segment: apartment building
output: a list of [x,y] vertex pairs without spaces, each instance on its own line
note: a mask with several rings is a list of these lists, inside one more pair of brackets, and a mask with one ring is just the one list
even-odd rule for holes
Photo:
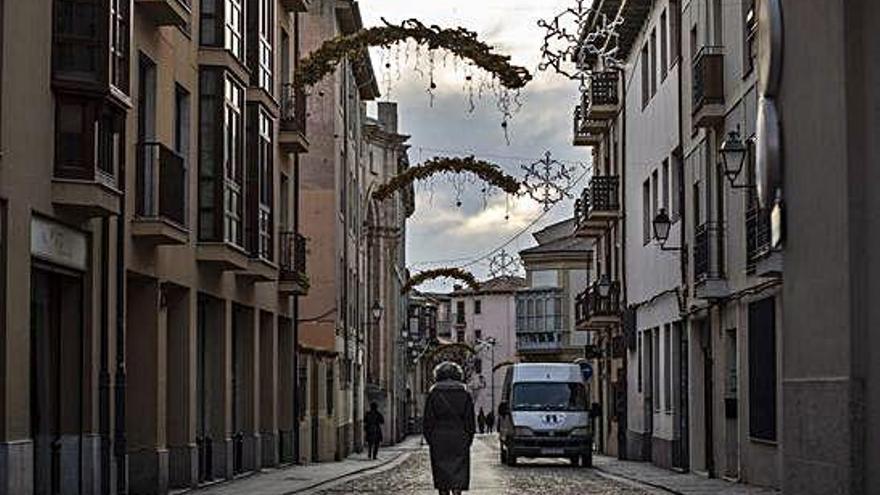
[[[366,271],[363,256],[362,238],[367,194],[363,116],[366,102],[375,99],[379,94],[368,53],[359,58],[343,61],[335,72],[310,89],[310,109],[307,119],[310,136],[310,150],[301,160],[300,207],[303,234],[310,240],[310,293],[300,300],[300,331],[298,344],[303,355],[300,373],[310,384],[305,392],[310,407],[300,423],[300,456],[303,461],[339,460],[361,447],[362,429],[365,365],[363,360],[370,309],[365,304]],[[303,15],[302,52],[306,54],[318,48],[323,42],[336,36],[356,32],[362,25],[358,3],[347,0],[318,0],[310,3],[308,12]]]
[[576,297],[589,279],[590,241],[572,236],[576,224],[573,218],[550,225],[532,235],[539,245],[518,252],[526,271],[526,287],[516,293],[516,351],[521,362],[572,362],[579,358],[583,358],[588,340],[588,333],[575,330],[575,311]]
[[[4,13],[4,65],[2,138],[4,154],[0,174],[3,234],[0,262],[4,347],[4,446],[1,488],[4,493],[164,493],[294,460],[294,372],[296,320],[293,297],[304,292],[304,248],[296,232],[296,155],[306,150],[303,101],[286,89],[296,63],[298,18],[305,2],[257,0],[219,4],[172,0],[157,2],[59,0],[51,3],[30,2]],[[29,325],[31,333],[11,332]]]
[[500,276],[480,283],[480,288],[476,290],[455,286],[455,290],[449,295],[453,312],[452,330],[453,334],[452,340],[457,343],[463,343],[473,348],[473,364],[469,387],[474,399],[475,411],[482,409],[487,414],[495,409],[500,399],[504,376],[503,369],[494,370],[495,365],[516,362],[517,357],[515,328],[516,322],[516,293],[526,286],[524,278],[513,276]]

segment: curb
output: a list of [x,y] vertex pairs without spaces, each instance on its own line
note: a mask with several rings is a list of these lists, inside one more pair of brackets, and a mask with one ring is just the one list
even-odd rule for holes
[[594,464],[592,468],[596,473],[598,475],[607,479],[642,488],[648,487],[675,495],[685,495],[684,493],[669,488],[665,486],[640,480],[636,478],[629,477],[607,471],[599,467]]
[[378,464],[362,468],[339,475],[335,477],[315,482],[308,486],[284,493],[281,495],[293,495],[310,493],[320,488],[328,488],[346,481],[354,480],[367,475],[375,474],[379,474],[392,469],[407,460],[417,449],[408,449]]

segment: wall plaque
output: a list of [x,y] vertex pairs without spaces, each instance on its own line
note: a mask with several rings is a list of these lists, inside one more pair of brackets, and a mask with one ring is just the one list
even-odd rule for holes
[[31,254],[35,257],[63,266],[80,270],[86,270],[88,265],[88,244],[86,234],[56,222],[40,217],[33,217],[31,223]]

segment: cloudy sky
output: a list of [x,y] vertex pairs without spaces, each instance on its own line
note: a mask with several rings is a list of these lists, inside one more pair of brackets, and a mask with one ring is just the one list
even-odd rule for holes
[[[585,149],[571,147],[571,112],[576,100],[576,84],[550,73],[536,73],[544,32],[536,25],[539,19],[550,19],[572,2],[563,0],[360,0],[361,11],[366,26],[381,24],[383,18],[395,23],[414,17],[425,23],[449,27],[462,26],[478,33],[481,39],[496,47],[497,51],[511,55],[513,63],[527,67],[536,77],[521,93],[522,106],[509,124],[509,145],[501,126],[501,114],[490,90],[480,99],[478,85],[483,75],[475,71],[471,76],[474,108],[472,112],[465,70],[449,58],[435,57],[433,100],[429,92],[431,65],[425,51],[417,56],[413,45],[389,50],[374,50],[373,59],[383,97],[399,103],[401,132],[411,135],[411,163],[417,164],[432,157],[469,154],[498,164],[517,177],[524,176],[521,166],[537,161],[548,151],[570,168],[574,177],[583,177],[588,156]],[[482,184],[442,179],[417,186],[416,211],[408,224],[408,263],[414,272],[430,267],[465,266],[480,278],[488,276],[488,262],[476,260],[509,242],[505,250],[512,254],[535,244],[530,233],[572,214],[572,200],[562,201],[545,214],[541,205],[529,199],[507,199],[502,193],[483,198]],[[422,288],[443,289],[444,285],[434,284]],[[583,180],[571,190],[580,192]]]

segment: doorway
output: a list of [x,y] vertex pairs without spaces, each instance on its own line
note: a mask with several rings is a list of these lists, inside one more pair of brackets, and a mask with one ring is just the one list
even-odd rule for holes
[[676,323],[675,326],[678,337],[678,364],[679,382],[677,418],[678,436],[677,449],[674,466],[685,471],[689,470],[690,463],[689,454],[689,382],[689,343],[687,333],[680,323]]
[[34,267],[31,276],[31,435],[34,442],[33,495],[73,495],[81,493],[82,479],[82,439],[83,355],[83,284],[81,276],[48,268]]

